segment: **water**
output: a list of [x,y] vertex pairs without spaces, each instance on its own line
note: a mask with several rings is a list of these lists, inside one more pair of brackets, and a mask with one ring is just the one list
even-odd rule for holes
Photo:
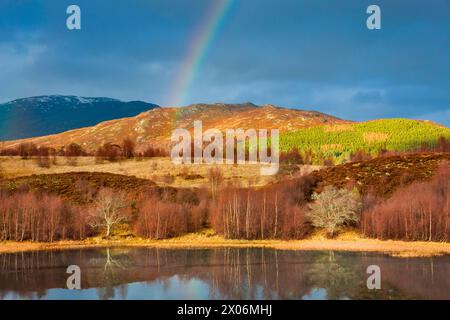
[[[92,249],[32,252],[0,255],[0,299],[450,299],[450,256],[427,258],[395,258],[383,254],[322,251],[287,251],[267,249],[196,249],[188,250],[133,248]],[[70,265],[78,265],[81,269],[81,290],[68,290],[66,285],[67,277],[66,269]],[[369,265],[378,265],[381,270],[381,290],[368,290],[366,282],[369,275],[365,272]]]

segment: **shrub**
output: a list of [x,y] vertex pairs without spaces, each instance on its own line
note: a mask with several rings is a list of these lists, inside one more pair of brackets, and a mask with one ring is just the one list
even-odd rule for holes
[[329,156],[323,160],[323,165],[326,166],[333,166],[335,162],[333,158],[334,157]]
[[288,181],[283,181],[278,187],[285,197],[289,203],[295,205],[299,206],[303,206],[307,204],[311,199],[312,194],[315,187],[317,183],[314,177],[310,175],[303,175],[298,178]]
[[155,148],[150,146],[145,149],[143,153],[143,157],[149,158],[156,157],[164,157],[169,155],[168,152],[164,151],[164,150],[159,148]]
[[282,152],[280,155],[280,167],[278,173],[279,175],[287,174],[292,176],[292,175],[300,170],[300,165],[304,164],[303,163],[303,158],[300,152],[297,147],[294,147],[293,149],[287,152]]
[[294,148],[286,152],[282,152],[280,155],[279,162],[280,160],[280,164],[303,164],[303,159],[301,154],[297,147],[294,147]]
[[312,197],[315,202],[310,206],[310,210],[307,214],[308,219],[311,221],[314,227],[325,228],[329,237],[334,237],[341,227],[350,225],[359,221],[359,214],[361,207],[358,194],[354,191],[350,191],[346,189],[337,189],[331,186],[326,186],[321,194],[314,193]]
[[359,150],[354,153],[351,153],[350,156],[350,160],[351,162],[364,161],[371,160],[372,158],[372,156],[368,153],[363,150]]
[[17,148],[3,148],[0,152],[0,156],[17,156],[19,155],[18,150]]
[[439,152],[443,153],[450,152],[450,138],[446,138],[445,136],[441,136],[437,139],[436,143],[422,143],[420,147],[415,151],[417,152]]
[[168,173],[169,174],[165,174],[162,178],[162,182],[166,185],[169,185],[173,183],[175,181],[175,177],[172,175]]

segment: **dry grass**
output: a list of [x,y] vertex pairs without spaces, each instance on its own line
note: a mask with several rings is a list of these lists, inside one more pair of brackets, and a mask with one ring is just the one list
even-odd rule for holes
[[338,149],[342,147],[342,145],[340,144],[325,144],[321,146],[321,150],[326,151]]
[[374,143],[387,141],[389,137],[389,134],[385,133],[377,132],[367,132],[363,133],[363,138],[366,143]]
[[332,125],[324,126],[324,132],[333,132],[350,131],[354,131],[354,127],[350,124],[334,124]]
[[[169,158],[156,158],[144,159],[138,162],[134,159],[117,162],[112,162],[96,163],[94,157],[82,157],[78,158],[76,166],[71,166],[66,163],[66,159],[62,157],[57,157],[57,164],[53,165],[49,168],[40,168],[34,160],[23,160],[18,157],[0,157],[0,165],[3,169],[4,178],[8,179],[13,178],[33,175],[75,172],[102,172],[133,176],[139,178],[152,180],[159,185],[165,186],[168,185],[175,187],[200,187],[208,183],[208,170],[212,167],[206,164],[200,165],[193,164],[183,165],[174,165]],[[270,176],[260,176],[260,165],[224,165],[217,166],[222,170],[224,177],[224,184],[229,184],[243,186],[262,186],[276,179]]]
[[51,243],[16,242],[0,242],[0,254],[5,253],[42,250],[56,250],[99,247],[148,247],[172,249],[178,248],[193,249],[200,248],[237,247],[262,247],[283,250],[323,250],[373,252],[380,252],[399,257],[423,257],[450,254],[450,243],[426,242],[384,241],[359,237],[354,231],[345,232],[335,239],[326,239],[320,231],[307,239],[287,241],[277,240],[230,240],[217,235],[212,230],[208,229],[201,232],[188,234],[180,237],[163,240],[150,240],[133,237],[121,238],[117,237],[107,241],[101,237],[92,238],[82,241],[63,241]]

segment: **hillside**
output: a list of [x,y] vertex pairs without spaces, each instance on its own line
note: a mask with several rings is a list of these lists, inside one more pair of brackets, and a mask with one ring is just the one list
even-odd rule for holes
[[430,122],[405,119],[381,119],[365,122],[334,125],[317,126],[283,134],[280,139],[280,147],[282,151],[288,151],[294,147],[298,147],[304,150],[310,150],[325,157],[331,156],[340,162],[348,157],[349,153],[361,150],[371,153],[376,153],[382,149],[398,151],[406,151],[420,147],[422,143],[429,144],[434,144],[439,137],[444,137],[450,140],[450,129]]
[[450,163],[450,153],[436,154],[413,154],[401,156],[380,157],[370,160],[344,164],[326,168],[310,173],[317,184],[317,190],[320,191],[324,186],[333,185],[340,188],[347,186],[348,184],[353,185],[363,194],[372,193],[378,196],[387,197],[391,195],[399,186],[417,181],[424,181],[428,180],[434,175],[439,164],[445,162]]
[[351,123],[319,112],[290,109],[272,106],[272,105],[259,106],[249,103],[244,104],[197,104],[179,108],[156,108],[133,117],[119,119],[103,122],[95,126],[68,131],[60,134],[24,140],[6,142],[3,147],[14,147],[23,142],[33,142],[39,145],[58,147],[66,145],[73,142],[82,145],[87,151],[93,151],[105,142],[120,143],[126,136],[136,141],[138,149],[142,149],[150,145],[167,148],[172,130],[182,127],[192,131],[194,120],[202,120],[204,130],[211,128],[216,128],[220,130],[241,128],[246,129],[267,129],[276,128],[283,132],[287,132],[324,124],[346,124]]
[[12,140],[54,134],[77,128],[91,126],[103,121],[133,116],[157,107],[157,105],[139,101],[124,102],[119,100],[108,98],[95,98],[53,95],[51,96],[42,96],[19,99],[9,102],[0,105],[0,140]]
[[9,180],[2,185],[0,187],[5,188],[10,191],[15,191],[25,186],[29,189],[34,191],[43,192],[60,196],[69,199],[75,203],[85,203],[101,188],[110,188],[119,191],[124,191],[134,195],[156,187],[156,184],[149,180],[145,179],[141,179],[131,176],[101,172],[68,172],[60,174],[48,174],[34,175],[26,177],[21,177]]
[[270,105],[258,106],[251,103],[242,104],[196,104],[185,107],[157,108],[145,111],[133,117],[121,118],[99,123],[94,126],[75,129],[58,134],[27,139],[4,142],[3,148],[15,147],[22,142],[32,142],[38,145],[48,146],[57,148],[74,142],[83,146],[85,150],[93,152],[105,142],[120,144],[126,136],[136,141],[138,152],[149,146],[167,148],[169,145],[171,132],[177,128],[184,128],[192,131],[194,121],[201,120],[203,124],[203,130],[214,128],[221,130],[241,128],[246,129],[277,128],[281,131],[280,144],[281,151],[288,151],[295,147],[304,151],[309,149],[316,155],[315,159],[333,158],[337,164],[347,160],[350,153],[360,150],[375,154],[381,149],[399,151],[406,151],[417,148],[424,144],[434,144],[441,135],[450,141],[450,129],[430,122],[405,119],[383,119],[357,123],[344,120],[318,112],[283,108]]

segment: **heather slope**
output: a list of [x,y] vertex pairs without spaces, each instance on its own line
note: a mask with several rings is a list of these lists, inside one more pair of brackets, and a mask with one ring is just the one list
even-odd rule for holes
[[363,194],[371,193],[378,196],[388,197],[401,186],[407,185],[417,181],[426,181],[431,179],[436,172],[437,167],[444,162],[450,163],[450,153],[425,153],[421,154],[412,154],[384,157],[380,157],[366,161],[361,161],[343,164],[326,168],[316,171],[311,174],[315,179],[319,192],[324,186],[331,185],[341,188],[351,185],[356,187]]

